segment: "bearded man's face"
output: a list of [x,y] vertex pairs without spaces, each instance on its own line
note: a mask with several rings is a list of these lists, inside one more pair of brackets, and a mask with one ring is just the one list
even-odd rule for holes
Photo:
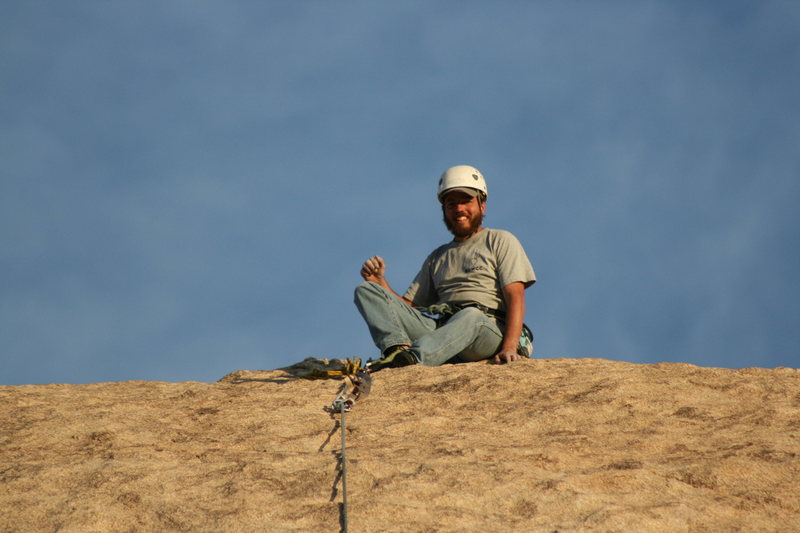
[[486,203],[477,196],[473,197],[461,191],[454,191],[445,195],[442,203],[443,217],[445,225],[457,240],[464,240],[479,231],[482,225],[486,207]]

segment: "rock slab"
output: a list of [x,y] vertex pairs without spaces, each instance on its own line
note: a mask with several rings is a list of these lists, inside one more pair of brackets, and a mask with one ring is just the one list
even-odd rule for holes
[[[787,368],[730,370],[679,364],[640,365],[597,359],[533,359],[502,366],[475,364],[388,369],[374,375],[372,390],[346,416],[348,515],[351,532],[598,531],[800,531],[800,370]],[[327,410],[342,381],[298,379],[288,370],[234,372],[216,383],[123,382],[76,385],[0,386],[0,532],[249,531],[331,532],[343,529],[340,416]]]

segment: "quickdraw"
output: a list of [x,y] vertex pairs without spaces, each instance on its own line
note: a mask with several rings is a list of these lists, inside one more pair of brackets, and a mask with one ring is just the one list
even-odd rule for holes
[[329,371],[329,375],[343,375],[345,380],[340,391],[332,403],[332,408],[336,411],[350,411],[357,400],[366,395],[370,392],[372,380],[371,375],[364,366],[359,358],[354,358],[345,362],[345,369],[338,371]]

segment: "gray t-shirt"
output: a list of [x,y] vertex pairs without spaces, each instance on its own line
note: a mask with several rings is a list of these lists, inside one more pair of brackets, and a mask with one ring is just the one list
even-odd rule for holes
[[418,306],[425,307],[440,303],[459,304],[475,302],[492,309],[505,310],[502,288],[513,282],[522,282],[526,288],[536,281],[535,273],[521,245],[514,235],[505,230],[485,229],[464,241],[452,241],[434,250],[426,259],[421,269],[403,296]]

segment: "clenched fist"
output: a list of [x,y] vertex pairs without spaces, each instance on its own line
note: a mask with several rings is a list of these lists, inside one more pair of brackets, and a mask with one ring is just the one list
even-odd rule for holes
[[386,267],[382,258],[378,256],[374,256],[367,259],[362,266],[360,273],[362,277],[365,281],[372,281],[380,284],[384,284],[384,276]]

